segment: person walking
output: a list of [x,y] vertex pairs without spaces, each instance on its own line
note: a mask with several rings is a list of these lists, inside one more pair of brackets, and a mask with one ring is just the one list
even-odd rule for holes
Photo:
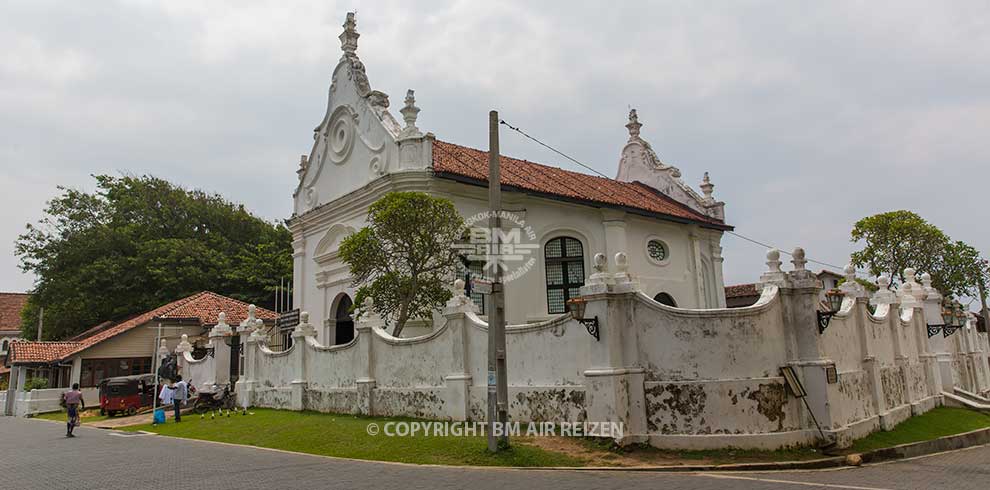
[[80,416],[79,411],[81,407],[84,407],[84,401],[78,383],[74,383],[70,391],[63,393],[62,398],[62,403],[67,410],[67,430],[66,437],[75,437],[73,433],[74,428],[80,424]]
[[181,375],[176,375],[176,383],[173,385],[172,394],[174,409],[174,422],[180,422],[181,420],[180,407],[185,404],[188,397],[188,384],[184,381],[182,379]]

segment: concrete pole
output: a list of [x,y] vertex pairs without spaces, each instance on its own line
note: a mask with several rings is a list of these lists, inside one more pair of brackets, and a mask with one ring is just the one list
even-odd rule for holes
[[40,306],[39,311],[38,323],[37,336],[37,341],[42,341],[43,321],[44,312],[44,308]]
[[[492,309],[489,316],[488,341],[488,377],[487,381],[488,395],[488,450],[495,453],[498,449],[500,441],[504,447],[509,443],[506,431],[508,398],[507,389],[506,354],[504,299],[499,243],[501,226],[500,217],[501,205],[499,136],[498,132],[499,120],[497,111],[490,111],[489,118],[490,139],[489,158],[489,204],[490,216],[489,221],[490,237],[489,264],[493,264],[491,301]],[[502,432],[496,442],[495,421],[499,422]]]

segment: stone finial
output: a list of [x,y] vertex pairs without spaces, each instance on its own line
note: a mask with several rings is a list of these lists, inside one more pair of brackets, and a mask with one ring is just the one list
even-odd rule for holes
[[631,109],[629,113],[629,121],[626,125],[630,135],[630,140],[638,138],[640,134],[640,129],[642,125],[638,120],[638,117],[636,109]]
[[297,176],[299,180],[302,180],[305,174],[308,169],[309,164],[307,155],[300,155],[300,161],[299,166],[297,170]]
[[253,303],[248,306],[248,312],[247,317],[240,323],[240,327],[247,329],[252,328],[254,325],[256,317],[256,307]]
[[906,281],[911,283],[915,282],[916,272],[917,271],[913,268],[909,267],[904,269],[904,274]]
[[601,273],[605,272],[607,267],[607,257],[602,253],[596,253],[593,259],[593,265],[596,272]]
[[845,282],[850,283],[856,283],[856,271],[854,265],[850,263],[845,266],[843,270],[844,274]]
[[416,128],[416,122],[418,114],[421,110],[415,104],[414,90],[409,89],[404,100],[405,106],[400,111],[406,124],[406,128]]
[[876,305],[897,303],[897,297],[889,288],[891,281],[890,276],[885,273],[877,277],[876,282],[879,288],[872,296],[870,303]]
[[249,337],[253,339],[258,340],[265,339],[265,334],[264,321],[261,319],[255,319],[255,322],[253,328]]
[[931,288],[932,286],[932,280],[931,275],[927,272],[921,274],[921,282],[926,289]]
[[628,262],[627,255],[623,252],[619,252],[615,254],[616,270],[620,273],[628,273]]
[[210,336],[226,335],[231,333],[232,331],[231,327],[227,324],[226,319],[226,314],[223,312],[219,312],[218,317],[217,323],[210,331]]
[[465,281],[459,278],[454,281],[453,286],[455,294],[464,294],[465,288]]
[[309,323],[309,313],[305,311],[300,313],[300,321],[293,332],[293,336],[309,336],[316,337],[316,331],[314,327]]
[[772,248],[767,251],[766,255],[767,261],[766,263],[769,269],[768,272],[772,273],[776,273],[781,272],[780,250]]
[[805,257],[805,253],[804,249],[800,247],[796,247],[792,253],[792,258],[791,262],[793,265],[795,271],[801,271],[806,270],[806,265],[807,261]]
[[176,353],[192,352],[193,348],[192,344],[188,340],[188,334],[182,334],[181,339],[175,350]]
[[710,202],[714,201],[713,195],[713,191],[714,185],[710,182],[709,172],[705,171],[703,178],[702,183],[700,187],[704,195],[704,199],[706,202]]
[[356,21],[354,12],[348,12],[346,15],[346,20],[342,26],[344,30],[339,36],[342,51],[344,52],[344,56],[356,56],[357,43],[360,35],[356,30]]
[[876,282],[880,290],[887,290],[891,282],[890,278],[886,273],[880,274],[877,278]]
[[838,288],[845,293],[846,297],[855,298],[863,297],[866,295],[865,288],[856,281],[856,270],[852,263],[848,263],[843,269],[844,281]]

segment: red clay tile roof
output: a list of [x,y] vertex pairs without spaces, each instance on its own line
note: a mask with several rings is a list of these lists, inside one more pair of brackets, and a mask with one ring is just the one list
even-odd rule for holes
[[30,294],[26,293],[0,293],[0,331],[21,331],[21,311],[27,303]]
[[[66,357],[73,355],[101,342],[158,318],[177,319],[186,319],[195,318],[203,325],[216,325],[220,311],[225,313],[227,323],[235,326],[247,318],[248,304],[244,302],[208,291],[204,291],[168,304],[126,320],[114,326],[98,332],[81,340],[78,348],[68,353]],[[256,311],[256,317],[265,320],[274,320],[278,315],[270,310],[258,307]]]
[[[658,190],[639,182],[624,182],[567,170],[504,156],[501,156],[501,185],[522,191],[559,199],[577,201],[587,204],[629,209],[682,222],[686,221],[723,229],[733,229],[723,222],[702,214],[671,198]],[[487,183],[488,167],[488,152],[437,140],[433,144],[433,170],[437,176],[481,184]]]
[[23,341],[17,341],[11,343],[8,363],[30,364],[45,363],[52,363],[64,359],[67,353],[76,349],[80,346],[80,342],[63,342],[59,341],[53,342],[45,341],[41,342]]
[[[207,291],[204,291],[127,319],[109,327],[104,324],[100,324],[73,338],[79,340],[71,342],[19,342],[19,344],[64,344],[73,346],[61,352],[56,360],[68,358],[86,349],[158,318],[171,319],[197,319],[201,325],[216,325],[219,312],[225,312],[227,324],[236,326],[247,317],[248,307],[247,303]],[[273,320],[278,316],[273,311],[258,307],[255,316],[264,320]],[[37,362],[35,361],[22,361],[19,355],[11,358],[11,362]],[[89,333],[85,338],[80,336]]]
[[757,290],[757,284],[753,283],[745,284],[726,286],[725,288],[725,298],[734,298],[754,296],[760,296],[761,292]]

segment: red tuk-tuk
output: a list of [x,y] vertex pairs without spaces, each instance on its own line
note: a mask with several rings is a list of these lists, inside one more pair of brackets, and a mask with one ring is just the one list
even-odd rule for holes
[[151,374],[125,376],[102,379],[99,385],[100,415],[114,416],[119,413],[135,414],[140,408],[152,406],[155,395],[155,376]]

